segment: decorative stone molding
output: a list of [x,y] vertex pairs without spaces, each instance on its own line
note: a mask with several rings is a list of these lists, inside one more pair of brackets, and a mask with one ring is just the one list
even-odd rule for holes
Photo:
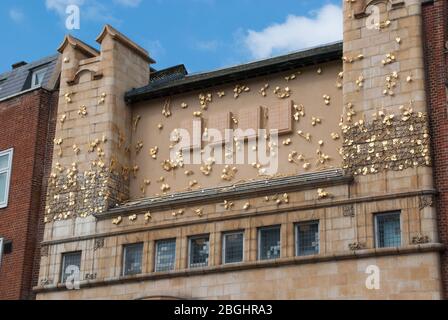
[[423,236],[422,234],[418,234],[418,235],[413,237],[412,240],[412,244],[423,244],[428,243],[430,242],[430,238],[427,236]]
[[366,13],[368,7],[375,4],[384,3],[389,4],[391,5],[391,9],[394,9],[402,6],[406,3],[405,2],[404,0],[358,0],[352,3],[353,7],[354,13],[355,18],[362,18],[368,15],[367,11]]
[[105,168],[98,168],[93,170],[79,173],[75,172],[64,175],[63,174],[51,177],[48,189],[46,204],[45,222],[81,217],[86,217],[92,214],[103,212],[119,203],[124,202],[126,191],[120,175]]
[[47,257],[49,253],[49,246],[45,245],[44,244],[41,248],[41,257]]
[[103,73],[88,69],[81,69],[77,71],[73,78],[67,81],[67,84],[70,86],[77,84],[78,84],[79,80],[80,77],[82,73],[89,72],[91,75],[91,81],[93,81],[101,79],[103,77]]
[[95,251],[99,249],[104,247],[105,239],[106,238],[96,238],[94,244],[94,251]]
[[354,207],[351,203],[350,205],[347,205],[343,206],[343,216],[346,217],[353,217],[355,216],[355,212]]
[[343,168],[347,173],[355,175],[362,175],[375,174],[386,171],[401,171],[408,168],[423,167],[428,167],[432,165],[430,155],[430,141],[427,117],[426,113],[414,113],[404,116],[391,114],[387,115],[383,112],[381,116],[369,123],[359,122],[342,126],[344,141],[341,151],[341,155],[343,159]]
[[419,197],[419,209],[421,210],[427,207],[432,207],[434,203],[434,200],[432,195],[423,195]]
[[358,242],[350,243],[348,246],[351,251],[361,250],[366,248],[366,247],[365,243],[360,242],[356,241]]
[[97,277],[97,273],[88,273],[85,275],[85,279],[88,280],[95,280]]

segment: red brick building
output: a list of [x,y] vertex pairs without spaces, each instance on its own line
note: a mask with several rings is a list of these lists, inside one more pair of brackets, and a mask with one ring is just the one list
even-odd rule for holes
[[[444,0],[433,0],[429,1],[423,1],[423,25],[425,37],[425,47],[428,107],[433,145],[434,176],[436,188],[438,192],[437,203],[440,242],[448,247],[448,98],[447,94],[448,90],[448,1]],[[442,266],[443,285],[445,297],[448,299],[448,253],[446,250],[441,256]]]
[[47,172],[46,167],[51,166],[52,150],[51,146],[54,134],[59,82],[58,56],[52,56],[29,64],[22,62],[15,64],[10,72],[0,74],[0,241],[0,300],[7,299],[33,299],[31,288],[37,281],[40,253],[40,248],[39,244],[42,238],[42,218],[44,206],[42,201],[46,191]]

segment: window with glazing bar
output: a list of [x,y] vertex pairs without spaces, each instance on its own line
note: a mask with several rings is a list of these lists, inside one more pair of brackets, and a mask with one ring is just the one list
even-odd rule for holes
[[301,256],[311,255],[319,253],[319,221],[308,222],[298,223],[296,226],[296,255]]
[[156,242],[155,272],[171,271],[174,270],[175,266],[176,248],[176,239],[171,239],[167,240],[160,240]]
[[258,256],[259,260],[267,260],[280,258],[281,243],[280,240],[280,226],[273,226],[275,227],[260,228],[258,231]]
[[209,254],[209,235],[205,236],[191,237],[189,240],[189,268],[195,268],[208,266]]
[[396,247],[401,246],[401,231],[400,212],[391,212],[389,213],[383,213],[375,215],[375,221],[376,247],[380,248],[391,247]]
[[78,276],[78,280],[79,280],[79,276],[81,265],[81,252],[79,251],[77,252],[63,253],[62,256],[62,260],[61,275],[60,280],[61,278],[61,283],[65,283],[69,277],[74,277]]
[[136,243],[138,244],[123,245],[123,275],[128,276],[126,275],[131,275],[140,274],[142,271],[142,261],[143,247],[143,243]]
[[223,263],[226,264],[242,262],[243,261],[244,235],[244,231],[240,231],[236,232],[225,233],[223,236]]

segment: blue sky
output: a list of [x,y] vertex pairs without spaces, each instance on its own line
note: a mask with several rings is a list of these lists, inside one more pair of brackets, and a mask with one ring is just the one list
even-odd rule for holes
[[[157,63],[154,67],[158,69],[182,63],[186,65],[189,72],[200,72],[246,62],[342,39],[342,25],[341,0],[158,0],[1,0],[0,5],[0,27],[3,45],[0,51],[0,73],[10,69],[12,63],[22,60],[30,62],[55,53],[65,34],[70,33],[91,45],[98,47],[94,40],[107,22],[148,50]],[[80,6],[81,20],[81,29],[68,31],[65,27],[66,14],[65,9],[68,4],[76,4]]]

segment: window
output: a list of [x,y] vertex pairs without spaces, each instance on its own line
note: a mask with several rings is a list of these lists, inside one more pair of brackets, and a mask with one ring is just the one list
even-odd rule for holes
[[143,247],[143,243],[136,243],[138,244],[125,245],[123,248],[123,276],[140,274],[142,271],[142,259]]
[[280,225],[275,227],[261,228],[258,233],[259,234],[258,238],[259,258],[261,260],[267,260],[280,258],[280,249],[281,245],[280,238]]
[[319,222],[317,221],[310,222],[300,223],[296,225],[296,256],[303,256],[317,254],[319,253]]
[[175,265],[176,243],[175,238],[170,240],[161,240],[156,242],[155,272],[169,271],[174,270]]
[[81,252],[72,252],[70,253],[66,253],[62,254],[62,264],[61,275],[60,280],[61,278],[61,283],[65,283],[69,277],[73,275],[78,277],[78,281],[79,279],[79,274],[81,266]]
[[3,238],[0,238],[0,268],[1,266],[2,259],[3,253]]
[[8,201],[9,189],[12,163],[13,149],[8,150],[0,152],[0,208],[4,208],[7,207]]
[[243,260],[243,248],[244,234],[241,230],[241,232],[237,232],[227,233],[223,235],[223,263],[226,264],[242,262]]
[[400,216],[400,212],[394,212],[392,213],[387,213],[379,214],[375,215],[376,243],[377,248],[393,247],[401,246],[401,237]]
[[209,236],[199,236],[190,238],[189,243],[189,268],[195,268],[208,266],[209,252]]
[[42,69],[37,69],[32,72],[32,79],[31,88],[34,88],[39,86],[42,85],[45,74],[47,69],[45,68],[40,68]]

